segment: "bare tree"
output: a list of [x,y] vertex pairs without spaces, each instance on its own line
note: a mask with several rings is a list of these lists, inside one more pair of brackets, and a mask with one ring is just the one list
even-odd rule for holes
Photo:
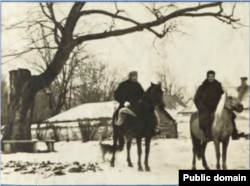
[[[35,95],[41,90],[50,85],[60,73],[67,62],[70,56],[76,49],[76,48],[84,43],[91,41],[120,36],[146,30],[150,32],[160,39],[172,32],[179,26],[174,24],[176,19],[183,17],[188,17],[192,18],[199,17],[209,17],[217,19],[224,23],[235,26],[239,20],[234,18],[235,3],[229,16],[224,10],[222,2],[218,2],[195,5],[187,8],[183,8],[171,11],[168,11],[169,5],[162,9],[158,8],[157,13],[152,9],[153,20],[142,23],[126,15],[125,11],[118,8],[118,4],[114,4],[115,12],[110,12],[105,10],[95,9],[86,9],[86,2],[74,2],[66,16],[59,17],[56,8],[57,3],[40,3],[40,7],[29,12],[27,19],[9,27],[5,27],[5,29],[22,28],[26,28],[28,34],[35,34],[38,36],[36,40],[30,43],[20,51],[14,51],[1,57],[5,60],[7,57],[13,59],[28,53],[40,49],[51,49],[54,54],[49,65],[44,72],[38,75],[33,75],[27,70],[10,71],[10,77],[11,87],[10,96],[9,115],[10,113],[9,121],[4,132],[3,140],[14,139],[31,139],[30,123],[32,118]],[[93,16],[98,15],[111,20],[111,24],[103,31],[93,33],[90,29],[86,28],[78,29],[80,21],[84,26],[84,20],[89,16]],[[44,46],[42,39],[38,33],[41,33],[41,25],[46,31],[46,36],[49,41],[49,46]],[[126,27],[118,27],[115,21],[122,21],[128,23]],[[162,32],[158,32],[153,28],[158,26],[162,26]],[[21,151],[29,151],[31,148],[20,146]],[[211,8],[218,8],[216,12],[212,11]]]
[[75,88],[74,94],[74,98],[78,100],[81,104],[91,102],[110,101],[113,97],[113,93],[116,87],[116,86],[119,82],[119,78],[116,74],[116,70],[109,70],[107,65],[103,63],[99,62],[92,62],[88,63],[84,63],[86,64],[80,68],[81,72],[79,74],[81,84]]
[[162,86],[167,95],[174,95],[178,97],[180,99],[185,102],[187,98],[186,95],[186,91],[185,87],[180,86],[176,80],[176,76],[170,68],[165,64],[163,64],[160,69],[159,69],[157,73],[162,83]]
[[[72,54],[69,58],[66,63],[63,67],[60,73],[50,85],[45,89],[43,89],[43,94],[47,95],[49,104],[50,112],[50,116],[53,116],[61,112],[64,107],[67,111],[70,107],[71,109],[70,100],[73,86],[73,82],[78,75],[80,66],[84,66],[85,61],[91,58],[91,57],[84,49],[85,46],[81,45],[76,47],[76,50],[72,52]],[[42,41],[44,46],[47,48],[43,49],[40,49],[34,38],[30,38],[36,47],[39,55],[41,59],[34,62],[27,59],[26,60],[33,65],[33,68],[40,73],[43,73],[47,68],[51,62],[54,55],[53,51],[49,50],[49,43],[48,38],[46,38],[44,27],[41,26]]]

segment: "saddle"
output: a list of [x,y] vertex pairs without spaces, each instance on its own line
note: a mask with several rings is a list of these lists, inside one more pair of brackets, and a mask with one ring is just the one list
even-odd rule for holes
[[123,124],[125,119],[127,115],[132,115],[130,116],[136,117],[136,115],[133,111],[126,107],[122,108],[119,110],[117,121],[116,119],[115,124],[115,125],[119,126]]

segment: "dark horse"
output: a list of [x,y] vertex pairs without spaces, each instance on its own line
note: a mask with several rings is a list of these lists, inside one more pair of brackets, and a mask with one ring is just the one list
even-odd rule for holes
[[[112,122],[113,128],[113,155],[111,161],[111,167],[114,167],[115,163],[115,154],[117,150],[122,151],[124,146],[124,139],[126,136],[127,142],[127,161],[129,167],[133,167],[130,157],[130,151],[132,139],[136,138],[138,153],[138,171],[144,171],[141,164],[142,144],[142,138],[145,138],[145,167],[146,171],[150,171],[150,168],[148,164],[148,160],[150,149],[150,144],[151,140],[154,135],[154,126],[156,126],[158,122],[155,111],[155,108],[163,109],[165,105],[163,101],[163,92],[160,84],[156,85],[151,83],[151,86],[147,90],[142,96],[138,104],[135,109],[136,117],[129,115],[127,115],[122,125],[119,126],[115,125],[115,120],[117,119],[118,111],[114,113]],[[119,144],[117,146],[117,139]]]

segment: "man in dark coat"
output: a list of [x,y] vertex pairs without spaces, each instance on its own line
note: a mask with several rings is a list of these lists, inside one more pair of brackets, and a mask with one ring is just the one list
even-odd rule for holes
[[[196,93],[194,98],[194,102],[198,111],[199,121],[201,129],[204,131],[206,141],[210,140],[211,134],[210,135],[212,122],[212,115],[216,110],[218,104],[220,100],[222,94],[224,93],[221,83],[215,79],[215,72],[211,70],[207,72],[207,78],[198,89]],[[237,131],[235,123],[235,119],[236,115],[234,114],[233,113],[232,121],[234,130],[232,138],[235,139],[237,138]]]
[[[137,105],[140,99],[145,92],[141,85],[138,81],[138,73],[135,71],[129,72],[128,79],[120,83],[117,89],[115,90],[114,95],[115,100],[119,102],[119,106],[114,115],[115,118],[119,117],[118,116],[119,110],[122,108],[127,107],[134,112]],[[160,133],[160,129],[157,128],[157,125],[156,125],[153,132],[155,133],[153,134]]]
[[133,71],[129,73],[129,75],[128,79],[122,82],[115,91],[114,93],[114,97],[116,101],[118,101],[120,105],[119,106],[118,110],[124,107],[125,106],[125,102],[130,108],[130,109],[134,111],[135,107],[139,101],[141,97],[144,93],[144,90],[141,85],[138,81],[138,73],[135,71]]

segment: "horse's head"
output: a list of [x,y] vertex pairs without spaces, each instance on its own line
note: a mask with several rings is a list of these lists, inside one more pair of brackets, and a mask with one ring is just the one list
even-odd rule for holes
[[153,105],[153,106],[157,106],[161,109],[165,107],[164,101],[163,98],[163,92],[162,88],[161,83],[155,84],[151,83],[151,85],[149,89],[149,96]]
[[234,89],[230,88],[232,89],[227,89],[225,93],[226,97],[225,104],[225,108],[231,110],[233,110],[239,113],[241,113],[242,112],[244,108],[243,105],[238,98],[238,92]]

